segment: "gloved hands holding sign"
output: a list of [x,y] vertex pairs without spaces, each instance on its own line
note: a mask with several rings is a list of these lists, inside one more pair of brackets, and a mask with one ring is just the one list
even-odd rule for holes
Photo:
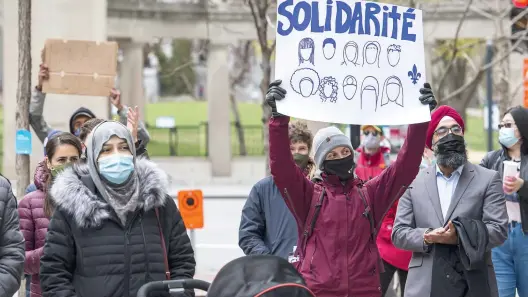
[[277,100],[281,100],[285,98],[287,92],[284,88],[280,87],[282,80],[276,80],[271,83],[270,84],[265,98],[272,111],[272,117],[285,116],[277,112],[276,102]]
[[420,89],[420,93],[421,95],[419,98],[420,102],[425,105],[429,105],[430,111],[434,110],[438,104],[436,100],[432,91],[430,83],[425,82],[423,88]]

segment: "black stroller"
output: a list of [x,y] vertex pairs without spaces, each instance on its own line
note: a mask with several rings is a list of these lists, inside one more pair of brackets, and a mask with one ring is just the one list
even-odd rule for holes
[[282,258],[274,256],[262,255],[255,255],[238,258],[228,263],[220,270],[211,284],[207,282],[199,280],[172,280],[152,282],[146,284],[141,287],[138,292],[137,297],[147,297],[150,292],[157,291],[165,291],[173,294],[180,294],[186,289],[199,289],[207,292],[207,297],[315,297],[315,294],[308,289],[303,278],[289,262]]

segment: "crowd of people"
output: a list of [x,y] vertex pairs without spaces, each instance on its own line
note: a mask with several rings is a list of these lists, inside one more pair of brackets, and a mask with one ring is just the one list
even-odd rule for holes
[[[528,297],[525,233],[528,229],[528,193],[526,156],[528,152],[528,109],[515,107],[507,111],[499,125],[501,149],[488,153],[479,166],[468,162],[463,118],[450,106],[438,106],[430,85],[426,83],[414,99],[429,107],[432,121],[409,125],[407,137],[395,161],[391,161],[389,148],[383,147],[383,129],[375,125],[362,125],[363,142],[355,150],[349,137],[335,127],[322,128],[313,136],[303,121],[290,122],[290,118],[277,112],[276,102],[288,96],[278,80],[270,85],[265,99],[273,111],[269,126],[269,152],[271,175],[255,184],[242,211],[238,243],[246,255],[273,255],[286,259],[296,270],[314,296],[384,297],[394,276],[398,276],[402,297],[446,296],[513,297],[517,291],[520,297]],[[99,120],[89,109],[81,108],[72,115],[68,132],[53,130],[41,116],[45,95],[40,87],[49,74],[43,64],[30,106],[31,125],[44,145],[44,157],[35,170],[34,181],[18,204],[7,179],[0,177],[0,296],[11,296],[18,290],[23,274],[27,281],[26,294],[31,297],[110,296],[135,296],[142,285],[154,281],[194,278],[196,264],[193,251],[182,217],[168,191],[167,175],[147,156],[148,132],[138,118],[138,110],[121,105],[119,90],[112,90],[109,98],[119,111],[120,121]],[[517,162],[518,174],[504,176],[504,161]],[[149,296],[168,296],[166,292],[154,292]],[[182,293],[189,297],[195,295],[190,289]]]

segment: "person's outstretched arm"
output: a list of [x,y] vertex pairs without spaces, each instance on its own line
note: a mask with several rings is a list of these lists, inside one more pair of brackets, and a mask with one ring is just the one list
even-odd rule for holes
[[17,205],[16,198],[13,194],[8,180],[2,177],[0,181],[0,201],[1,199],[0,208],[2,211],[0,225],[1,226],[0,233],[0,296],[13,296],[19,288],[24,267],[24,256],[25,252],[24,243],[24,238],[19,228],[19,218],[17,210]]
[[[373,207],[374,219],[378,228],[385,214],[397,199],[399,199],[418,174],[425,145],[429,122],[414,124],[409,125],[407,135],[403,145],[398,154],[396,161],[375,178],[366,183],[370,203]],[[437,104],[430,86],[427,82],[420,91],[422,95],[419,99],[424,105],[428,105],[432,111]]]
[[49,224],[45,242],[43,255],[40,261],[40,283],[43,297],[73,297],[77,296],[73,284],[73,273],[75,269],[76,250],[71,228],[69,224],[60,210],[56,210]]
[[245,255],[249,255],[270,254],[271,252],[264,242],[264,240],[266,229],[266,223],[264,214],[261,205],[260,193],[258,184],[253,187],[245,204],[242,210],[242,213],[239,231],[239,245]]
[[48,124],[44,118],[43,113],[43,109],[44,107],[46,94],[41,91],[37,85],[33,91],[29,107],[29,117],[30,125],[37,135],[40,141],[43,143],[48,134],[52,129]]
[[294,161],[290,149],[290,144],[288,126],[290,118],[277,112],[275,101],[285,99],[286,91],[280,85],[282,81],[279,80],[272,83],[266,97],[267,102],[272,108],[272,117],[269,122],[269,153],[271,174],[288,207],[294,216],[299,226],[304,226],[308,213],[310,209],[314,186],[312,182],[306,178],[304,174]]

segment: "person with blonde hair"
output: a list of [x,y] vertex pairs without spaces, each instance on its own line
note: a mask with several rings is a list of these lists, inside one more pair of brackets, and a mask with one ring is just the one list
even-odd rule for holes
[[[272,177],[269,176],[256,183],[253,187],[242,211],[242,215],[239,232],[239,245],[246,255],[265,254],[271,254],[286,258],[291,254],[297,241],[297,225],[293,216],[288,209],[280,192],[274,182]],[[289,124],[288,128],[290,144],[290,151],[297,165],[303,172],[305,176],[309,176],[315,168],[313,161],[309,156],[311,148],[313,136],[304,121],[297,121]]]

